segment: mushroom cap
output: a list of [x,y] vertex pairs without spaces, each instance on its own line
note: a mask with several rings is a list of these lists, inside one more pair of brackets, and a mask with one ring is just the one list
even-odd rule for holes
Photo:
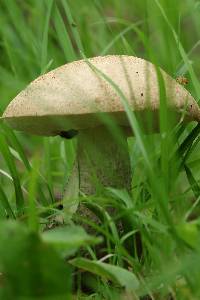
[[[40,135],[56,135],[71,129],[79,130],[100,125],[105,115],[109,115],[116,120],[119,125],[125,126],[129,126],[123,103],[119,95],[110,83],[91,67],[92,65],[102,72],[116,84],[125,96],[132,110],[136,112],[143,120],[143,114],[147,111],[158,112],[160,103],[159,85],[155,66],[151,63],[143,59],[131,56],[119,55],[109,55],[111,56],[96,57],[86,60],[81,60],[66,64],[39,77],[31,83],[11,101],[4,113],[2,119],[9,123],[14,129]],[[180,116],[185,114],[186,119],[200,121],[200,110],[195,100],[186,89],[162,70],[161,71],[165,83],[166,95],[168,106]]]

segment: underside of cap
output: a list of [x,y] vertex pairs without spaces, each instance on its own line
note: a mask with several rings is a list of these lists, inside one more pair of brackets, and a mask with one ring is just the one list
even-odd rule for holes
[[[129,126],[122,100],[112,84],[96,70],[100,70],[106,77],[111,79],[124,95],[131,109],[142,117],[143,112],[149,111],[152,112],[158,111],[160,106],[160,100],[159,85],[155,66],[149,62],[137,57],[130,56],[110,55],[112,56],[97,57],[86,60],[82,60],[73,62],[60,67],[34,80],[27,88],[17,95],[7,108],[3,115],[3,119],[11,125],[14,129],[40,135],[56,135],[61,132],[73,129],[78,130],[101,125],[106,117],[109,116],[120,125],[125,126]],[[169,107],[180,115],[185,113],[187,119],[200,121],[200,110],[196,102],[186,89],[163,71],[164,70],[160,70],[165,83],[166,97]]]

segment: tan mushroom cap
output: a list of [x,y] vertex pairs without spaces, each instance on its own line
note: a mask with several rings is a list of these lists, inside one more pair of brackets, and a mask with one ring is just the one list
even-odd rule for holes
[[[9,105],[3,115],[3,119],[7,121],[14,129],[40,135],[55,135],[62,131],[66,131],[72,129],[81,129],[101,125],[101,120],[100,115],[111,115],[121,125],[127,126],[128,124],[122,101],[112,85],[93,70],[86,60],[80,60],[62,66],[34,80],[26,89],[19,93]],[[160,102],[159,89],[159,85],[155,68],[153,64],[143,59],[131,56],[110,55],[109,56],[89,58],[89,62],[106,75],[118,86],[125,96],[131,108],[136,112],[142,115],[144,111],[158,111]],[[186,89],[163,71],[161,70],[165,83],[167,97],[170,107],[180,114],[185,112],[188,119],[200,121],[200,110],[196,102]]]

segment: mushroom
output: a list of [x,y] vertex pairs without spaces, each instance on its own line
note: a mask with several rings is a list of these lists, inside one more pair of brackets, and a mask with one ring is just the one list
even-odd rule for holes
[[[159,85],[155,65],[143,59],[131,56],[121,55],[111,55],[103,57],[96,57],[86,60],[76,61],[62,66],[36,79],[9,104],[2,118],[15,129],[38,135],[50,136],[59,135],[66,138],[71,138],[77,134],[78,140],[77,160],[78,164],[76,175],[79,180],[80,191],[86,194],[95,193],[95,188],[99,186],[104,185],[121,188],[129,188],[131,175],[127,142],[127,137],[133,134],[131,130],[121,98],[110,82],[95,70],[99,70],[114,82],[125,96],[130,107],[141,120],[145,127],[145,112],[152,112],[155,120],[153,131],[157,130],[158,124],[156,117],[160,106]],[[186,120],[200,120],[200,110],[196,102],[187,90],[162,70],[160,70],[165,83],[166,93],[169,110],[174,111],[177,118],[182,117]],[[112,130],[106,125],[110,118],[120,131],[120,146],[117,137],[112,134]]]

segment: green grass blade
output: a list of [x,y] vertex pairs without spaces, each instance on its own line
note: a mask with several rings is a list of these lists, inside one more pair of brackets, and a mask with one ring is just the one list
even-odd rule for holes
[[17,31],[17,33],[21,40],[26,46],[27,47],[33,50],[33,44],[35,43],[30,43],[30,41],[34,41],[34,36],[29,28],[29,26],[27,26],[26,21],[23,15],[22,11],[16,1],[12,0],[3,0],[5,6],[6,6],[8,14],[9,14],[10,20],[13,24],[15,28]]
[[4,208],[6,212],[8,217],[11,218],[15,219],[15,215],[11,207],[7,197],[2,188],[1,187],[0,185],[0,200],[1,204]]
[[23,149],[23,148],[18,140],[17,136],[15,134],[12,129],[8,126],[4,124],[1,124],[7,137],[11,144],[12,144],[19,155],[27,170],[30,171],[31,167],[29,162]]
[[185,167],[185,171],[187,176],[187,178],[190,184],[192,190],[196,198],[198,198],[200,195],[200,187],[198,183],[195,179],[190,168],[187,165],[183,166]]
[[55,6],[55,10],[54,21],[56,31],[60,45],[64,53],[66,61],[71,61],[76,60],[77,57],[72,45],[72,43],[68,33],[61,15],[59,11],[57,6]]
[[19,215],[21,215],[23,213],[24,205],[24,199],[20,182],[20,176],[17,171],[13,157],[11,153],[7,144],[6,138],[1,134],[0,137],[0,152],[1,152],[10,171],[11,175],[12,176],[15,189],[16,203],[16,207]]
[[81,53],[84,53],[84,51],[80,36],[78,30],[77,26],[75,22],[71,12],[70,7],[67,0],[62,0],[62,4],[66,15],[69,22],[70,28],[72,32],[78,48]]
[[38,188],[38,178],[39,160],[37,156],[36,156],[33,161],[33,167],[30,173],[29,181],[28,198],[28,222],[30,230],[34,232],[37,232],[39,228],[39,220],[37,210],[37,202],[36,200]]
[[182,156],[193,143],[197,136],[199,135],[200,131],[200,124],[197,124],[196,126],[180,145],[178,151],[179,155]]
[[93,273],[107,279],[112,281],[118,284],[126,289],[130,291],[130,290],[135,291],[139,286],[139,282],[137,278],[133,273],[126,270],[120,267],[112,265],[98,261],[91,261],[87,259],[83,258],[76,258],[72,260],[71,259],[70,263],[75,266],[82,269]]
[[42,43],[41,56],[41,74],[45,73],[47,70],[48,61],[47,60],[48,40],[48,36],[49,26],[51,14],[53,4],[53,0],[48,0],[48,3],[46,0],[47,10],[47,11],[45,23],[43,33]]
[[200,84],[198,79],[194,71],[192,66],[189,61],[187,54],[184,49],[182,45],[176,32],[170,22],[166,14],[164,9],[160,3],[160,1],[158,0],[154,0],[154,1],[157,5],[162,15],[170,29],[179,48],[180,53],[185,64],[186,65],[192,80],[192,82],[196,92],[198,98],[200,99]]
[[45,158],[45,174],[47,179],[46,179],[48,184],[48,188],[51,195],[53,195],[53,185],[52,170],[51,165],[52,167],[51,160],[51,149],[50,140],[47,138],[45,138],[44,141]]

